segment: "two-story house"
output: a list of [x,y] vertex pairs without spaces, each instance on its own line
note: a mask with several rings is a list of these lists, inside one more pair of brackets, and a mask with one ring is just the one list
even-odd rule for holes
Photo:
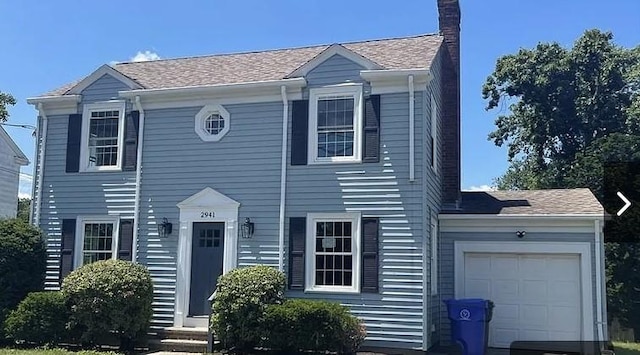
[[9,218],[15,218],[17,213],[18,203],[19,182],[20,168],[29,164],[29,160],[9,135],[4,128],[0,126],[0,219]]
[[[488,297],[496,302],[491,346],[505,347],[514,339],[600,338],[604,316],[600,245],[600,206],[588,190],[546,192],[460,193],[460,10],[457,0],[438,0],[440,30],[437,34],[285,49],[105,65],[83,79],[28,101],[39,109],[39,148],[33,221],[47,233],[49,259],[45,287],[57,290],[64,275],[84,264],[108,258],[121,258],[141,263],[150,269],[154,282],[153,327],[169,329],[206,326],[207,305],[218,276],[234,268],[258,264],[272,265],[288,274],[288,297],[327,299],[345,304],[367,325],[367,346],[424,350],[449,340],[449,323],[442,300],[455,297]],[[572,209],[565,200],[576,197],[583,203]]]

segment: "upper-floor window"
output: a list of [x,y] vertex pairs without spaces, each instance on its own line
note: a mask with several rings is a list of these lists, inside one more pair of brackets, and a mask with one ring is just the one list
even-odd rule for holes
[[195,130],[199,137],[204,141],[218,141],[229,131],[230,119],[229,112],[220,105],[216,104],[204,106],[196,115],[195,124]]
[[120,170],[123,152],[125,105],[124,101],[116,101],[106,103],[88,104],[84,106],[82,138],[81,147],[81,157],[82,167],[84,171],[105,170]]
[[362,102],[362,85],[351,84],[338,86],[310,89],[309,119],[309,163],[346,162],[361,162]]

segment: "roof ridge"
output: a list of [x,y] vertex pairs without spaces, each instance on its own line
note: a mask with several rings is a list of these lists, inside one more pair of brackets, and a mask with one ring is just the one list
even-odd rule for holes
[[122,65],[137,64],[153,62],[161,62],[203,58],[250,54],[276,52],[290,50],[297,50],[324,47],[328,47],[334,44],[346,45],[376,42],[385,41],[406,39],[423,37],[438,36],[441,34],[434,32],[432,33],[426,33],[415,35],[402,36],[364,40],[360,40],[347,42],[339,42],[319,44],[294,47],[279,48],[271,49],[235,52],[212,54],[208,54],[188,56],[177,57],[136,62],[132,61],[119,62],[112,66],[116,70],[118,66]]

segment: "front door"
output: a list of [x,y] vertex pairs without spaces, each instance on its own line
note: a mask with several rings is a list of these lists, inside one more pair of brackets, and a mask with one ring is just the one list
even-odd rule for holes
[[223,253],[225,222],[193,222],[192,247],[190,291],[189,306],[189,316],[194,317],[208,315],[208,308],[210,307],[208,299],[215,289],[218,277],[222,274],[223,268]]

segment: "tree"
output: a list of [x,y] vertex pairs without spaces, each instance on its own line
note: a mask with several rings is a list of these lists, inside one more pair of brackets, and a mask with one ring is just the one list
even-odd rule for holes
[[30,213],[31,199],[29,198],[19,198],[18,202],[17,215],[16,219],[17,218],[27,223],[29,222]]
[[[496,185],[503,189],[525,189],[589,187],[600,201],[604,200],[603,183],[603,163],[613,161],[640,161],[640,46],[629,49],[615,46],[612,33],[589,29],[568,50],[556,43],[540,43],[533,49],[522,49],[517,53],[499,58],[494,71],[487,79],[482,89],[483,98],[488,100],[486,110],[508,107],[507,111],[495,118],[496,130],[489,134],[489,139],[499,146],[507,145],[510,165],[505,174],[495,180]],[[640,288],[640,243],[607,243],[605,247],[609,314],[618,318],[625,324],[635,328],[636,336],[640,335]]]
[[6,106],[10,105],[12,106],[16,104],[16,102],[15,98],[11,95],[0,91],[0,123],[5,122],[6,122],[9,116],[9,113]]

